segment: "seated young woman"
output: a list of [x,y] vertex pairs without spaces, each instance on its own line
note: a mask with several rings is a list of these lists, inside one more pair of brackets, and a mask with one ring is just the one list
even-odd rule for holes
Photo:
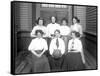
[[[66,70],[70,71],[70,70],[81,70],[84,69],[84,64],[85,64],[85,57],[84,57],[84,53],[83,53],[83,46],[82,46],[82,43],[80,39],[80,33],[79,32],[73,31],[71,35],[72,35],[72,39],[71,40],[70,39],[68,44],[68,52],[65,59],[64,65],[66,65],[66,68],[65,68]],[[65,66],[64,67],[65,67]]]
[[44,34],[42,30],[36,30],[35,34],[36,36],[36,38],[32,40],[28,48],[28,50],[32,52],[32,57],[33,58],[29,59],[29,61],[32,68],[32,71],[33,73],[38,72],[49,72],[50,70],[50,69],[47,57],[44,55],[44,53],[47,49],[48,51],[48,48],[47,43],[45,39],[43,39],[43,34]]
[[52,71],[62,71],[62,69],[61,69],[64,57],[63,54],[64,56],[65,50],[65,46],[64,42],[62,38],[60,38],[60,30],[56,29],[58,30],[55,30],[54,35],[55,35],[53,39],[51,41],[49,50],[50,56],[48,56],[49,61],[50,65],[51,72]]

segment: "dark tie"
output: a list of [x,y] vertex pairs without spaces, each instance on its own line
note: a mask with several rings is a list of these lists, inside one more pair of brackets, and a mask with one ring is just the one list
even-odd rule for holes
[[57,37],[56,42],[57,49],[59,46],[59,42]]

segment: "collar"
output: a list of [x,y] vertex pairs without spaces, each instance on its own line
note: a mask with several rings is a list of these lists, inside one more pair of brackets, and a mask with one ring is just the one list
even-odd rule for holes
[[53,24],[57,24],[55,23],[50,23]]
[[72,39],[75,40],[79,40],[79,38],[74,38],[76,39]]
[[35,38],[39,40],[43,38]]
[[54,38],[57,39],[61,39],[59,38]]
[[77,23],[73,24],[76,25],[80,25]]
[[36,25],[39,27],[43,27],[43,25]]

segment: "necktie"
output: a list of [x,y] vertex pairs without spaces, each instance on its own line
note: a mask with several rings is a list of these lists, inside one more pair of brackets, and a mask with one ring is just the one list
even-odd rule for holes
[[57,37],[56,42],[57,49],[59,46],[59,42]]

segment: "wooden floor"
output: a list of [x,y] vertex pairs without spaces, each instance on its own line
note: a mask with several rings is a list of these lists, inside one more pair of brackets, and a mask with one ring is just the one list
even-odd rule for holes
[[[88,70],[95,69],[97,68],[96,65],[97,67],[96,62],[96,61],[91,54],[87,53],[89,52],[85,50],[84,52],[86,63],[86,68],[84,69]],[[17,67],[16,72],[18,75],[21,71],[21,73],[29,73],[28,69],[29,71],[29,65],[23,61],[22,61],[18,67]],[[23,70],[23,71],[22,72],[22,70]]]
[[97,67],[97,62],[95,58],[94,60],[94,58],[86,49],[84,52],[86,63],[86,69],[96,69],[97,68],[96,65]]

